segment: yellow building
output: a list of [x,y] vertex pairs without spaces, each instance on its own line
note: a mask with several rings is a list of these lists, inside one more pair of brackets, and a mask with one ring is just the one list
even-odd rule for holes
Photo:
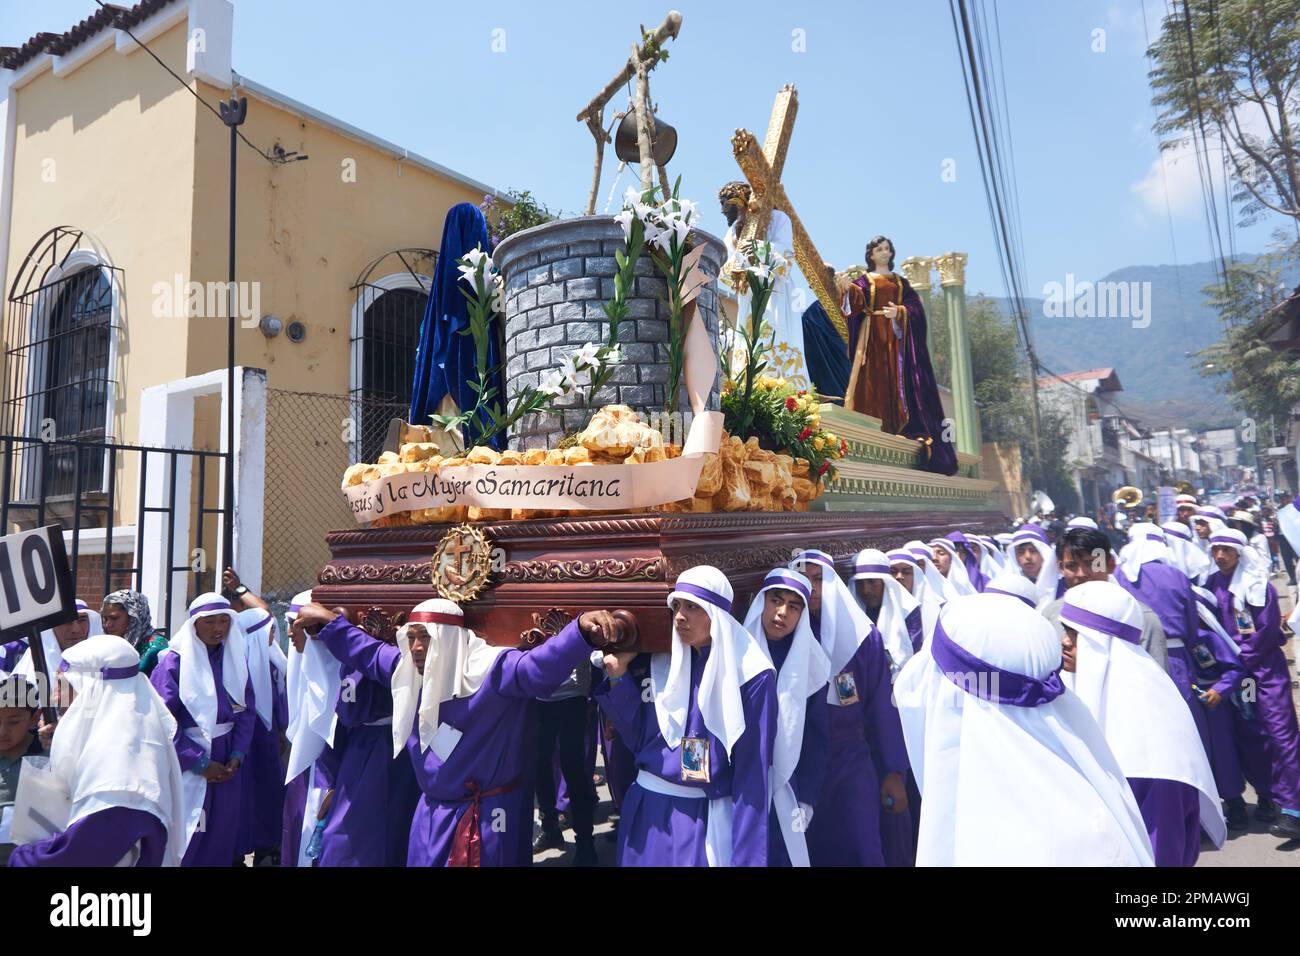
[[[5,271],[3,422],[5,530],[60,520],[77,561],[79,594],[93,603],[109,588],[139,586],[157,606],[169,602],[172,622],[220,564],[221,457],[141,451],[138,446],[220,451],[226,362],[230,133],[211,107],[232,95],[247,97],[248,113],[237,148],[236,386],[236,475],[239,486],[234,559],[248,584],[282,599],[311,583],[327,557],[323,532],[350,524],[337,481],[348,462],[376,454],[387,422],[406,405],[418,330],[445,213],[457,202],[478,203],[494,189],[261,86],[232,70],[233,5],[227,0],[145,0],[128,9],[106,8],[62,34],[44,33],[0,52],[5,100],[0,106],[0,263]],[[185,81],[179,83],[141,44]]]

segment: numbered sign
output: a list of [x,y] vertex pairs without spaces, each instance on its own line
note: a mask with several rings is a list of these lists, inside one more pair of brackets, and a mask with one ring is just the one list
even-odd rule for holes
[[76,619],[75,596],[68,567],[61,526],[48,526],[0,538],[0,630],[7,631],[20,627],[29,627],[41,630]]

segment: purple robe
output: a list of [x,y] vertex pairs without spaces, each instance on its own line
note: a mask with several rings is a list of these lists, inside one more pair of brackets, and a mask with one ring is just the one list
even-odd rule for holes
[[[313,787],[328,790],[333,787],[339,761],[338,755],[333,748],[326,746],[311,767],[302,772],[286,785],[281,842],[281,867],[296,867],[300,853],[302,835],[310,777]],[[336,740],[341,741],[344,730],[338,729],[335,736]]]
[[[955,474],[958,466],[955,445],[943,437],[945,416],[930,356],[927,339],[928,322],[922,302],[910,283],[900,275],[898,279],[902,286],[901,304],[907,309],[906,333],[900,348],[902,367],[901,379],[909,417],[900,434],[915,439],[931,439],[920,457],[919,465],[924,470],[947,475]],[[846,322],[850,335],[847,352],[851,360],[855,353],[857,337],[862,324],[862,315],[848,316]],[[854,281],[870,298],[869,281],[865,275]]]
[[706,739],[709,749],[710,781],[681,781],[682,747],[670,748],[660,731],[653,698],[647,694],[649,658],[645,654],[634,661],[625,678],[612,682],[601,673],[593,673],[593,696],[635,755],[636,770],[651,773],[674,785],[700,790],[701,800],[655,793],[635,783],[626,794],[618,828],[617,857],[620,866],[707,866],[706,839],[710,800],[731,795],[733,802],[731,866],[766,866],[768,861],[768,810],[770,803],[769,779],[778,715],[775,672],[766,669],[740,687],[746,729],[728,756],[724,743],[707,729],[698,705],[698,691],[711,645],[690,653],[690,685],[688,709],[683,736]]
[[151,813],[133,808],[113,807],[92,813],[74,823],[61,833],[43,841],[15,847],[7,864],[12,867],[114,867],[138,842],[140,851],[135,867],[161,867],[167,847],[167,832],[163,822]]
[[[827,771],[822,795],[807,834],[812,866],[884,866],[886,862],[882,841],[882,823],[887,824],[894,844],[891,853],[896,863],[906,865],[911,828],[909,813],[882,815],[880,773],[907,772],[908,762],[898,713],[892,702],[889,659],[878,631],[874,625],[844,669],[854,677],[859,700],[846,706],[831,705],[823,694],[817,698],[828,712]],[[820,619],[814,616],[810,618],[815,634],[820,632]]]
[[[530,865],[532,856],[532,788],[525,775],[534,753],[526,731],[536,698],[551,695],[591,652],[575,621],[532,652],[510,648],[497,656],[478,690],[471,697],[442,701],[438,719],[464,734],[446,761],[422,747],[415,727],[406,745],[421,795],[409,829],[408,866],[445,866],[450,858],[456,825],[475,803],[475,790],[482,794],[478,804],[481,866]],[[345,667],[359,671],[370,683],[389,688],[401,651],[368,635],[340,617],[323,627],[318,636]],[[392,727],[384,727],[391,745]]]
[[919,652],[924,642],[924,636],[922,607],[919,603],[907,616],[905,620],[914,655]]
[[[823,791],[827,764],[827,740],[829,728],[828,707],[826,702],[827,687],[823,686],[806,699],[805,720],[799,759],[790,780],[797,802],[814,807],[814,815]],[[769,815],[769,866],[790,867],[791,863],[774,804]],[[778,674],[789,654],[792,638],[778,641],[767,641]]]
[[1253,634],[1242,636],[1237,629],[1229,578],[1218,570],[1207,580],[1206,587],[1216,596],[1222,626],[1239,644],[1248,682],[1254,680],[1255,701],[1235,701],[1234,716],[1238,757],[1245,775],[1261,799],[1270,799],[1285,809],[1300,810],[1300,734],[1292,694],[1291,678],[1284,650],[1285,638],[1281,630],[1277,594],[1272,585],[1267,584],[1264,606],[1247,605],[1255,630]]
[[1197,789],[1183,782],[1161,779],[1127,778],[1131,787],[1152,843],[1155,865],[1159,867],[1194,867],[1199,855],[1200,841],[1200,797]]
[[620,812],[627,792],[636,776],[635,756],[619,735],[613,723],[598,706],[598,725],[600,729],[600,743],[604,761],[606,780],[616,812]]
[[281,841],[285,792],[285,767],[281,759],[281,738],[287,723],[287,705],[276,678],[277,671],[272,664],[271,694],[272,698],[272,726],[268,729],[259,718],[254,721],[252,740],[247,758],[240,771],[243,792],[237,852],[241,856],[254,851],[273,847]]
[[333,750],[338,760],[330,781],[333,794],[322,835],[321,854],[316,865],[324,867],[399,866],[406,863],[411,822],[420,796],[413,768],[405,756],[394,756],[391,727],[392,701],[390,683],[373,681],[364,673],[341,664],[342,691],[336,707],[337,723]]
[[[202,824],[191,837],[182,861],[182,866],[207,866],[230,867],[235,859],[243,792],[242,775],[244,768],[242,764],[232,780],[221,783],[208,783],[204,799]],[[257,719],[252,681],[246,682],[244,706],[237,714],[228,695],[224,691],[222,677],[224,645],[207,648],[207,657],[217,692],[216,723],[234,723],[231,732],[213,739],[210,760],[226,764],[235,753],[246,759],[252,742],[253,724]],[[184,732],[197,724],[180,699],[179,684],[180,656],[172,652],[161,655],[150,677],[150,681],[177,722],[177,730],[173,739],[182,772],[192,773],[205,755],[202,747]]]

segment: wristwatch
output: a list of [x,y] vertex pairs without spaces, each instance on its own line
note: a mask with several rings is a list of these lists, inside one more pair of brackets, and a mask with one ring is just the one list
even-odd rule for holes
[[237,597],[241,597],[245,594],[249,592],[249,588],[241,584],[236,588],[234,589],[233,594]]

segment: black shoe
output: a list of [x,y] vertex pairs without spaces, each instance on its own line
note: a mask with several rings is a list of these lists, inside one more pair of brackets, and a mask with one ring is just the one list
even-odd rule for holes
[[574,862],[574,867],[597,867],[599,862],[593,840],[587,840],[577,845]]
[[1288,840],[1300,840],[1300,818],[1288,813],[1281,813],[1278,820],[1270,828],[1270,835]]
[[533,853],[537,853],[552,849],[562,849],[566,846],[562,833],[558,827],[549,827],[544,825],[535,837],[532,846]]
[[1229,830],[1244,830],[1249,828],[1249,822],[1244,799],[1240,796],[1223,801],[1223,808],[1227,826]]
[[1262,798],[1258,801],[1254,814],[1255,821],[1265,823],[1273,823],[1277,818],[1277,806],[1273,801]]

